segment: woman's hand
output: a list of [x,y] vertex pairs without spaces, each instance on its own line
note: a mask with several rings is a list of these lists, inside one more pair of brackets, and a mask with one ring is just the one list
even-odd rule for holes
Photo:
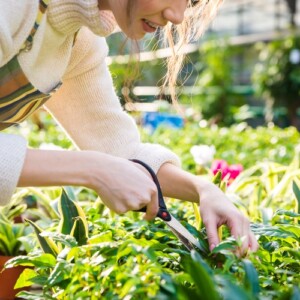
[[[125,159],[113,157],[108,157],[103,161],[101,162],[102,170],[95,170],[95,173],[92,187],[99,195],[104,204],[111,209],[119,214],[134,210],[138,210],[144,207],[147,207],[146,213],[144,217],[146,220],[150,220],[156,217],[158,210],[158,193],[157,188],[148,171],[142,166],[131,161]],[[98,172],[99,176],[95,176]]]
[[239,256],[246,254],[248,250],[255,251],[258,249],[258,244],[254,235],[251,230],[249,221],[234,205],[216,185],[198,176],[195,176],[173,165],[166,163],[159,169],[158,178],[164,195],[168,197],[199,203],[200,213],[207,231],[209,246],[211,250],[219,244],[218,228],[223,224],[228,226],[232,235],[238,240],[242,239],[242,245],[240,249],[236,249]]
[[248,251],[256,251],[259,246],[255,237],[250,228],[250,222],[234,205],[231,201],[229,201],[223,192],[219,188],[212,184],[207,184],[206,187],[201,189],[200,193],[200,205],[199,205],[201,217],[206,228],[210,250],[219,244],[218,228],[222,225],[227,225],[232,235],[236,240],[240,239],[242,243],[236,254],[239,256],[245,255]]

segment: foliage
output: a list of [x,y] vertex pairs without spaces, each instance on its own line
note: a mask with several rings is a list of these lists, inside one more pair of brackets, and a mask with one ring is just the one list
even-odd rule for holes
[[[75,230],[71,230],[76,222],[70,214],[73,210],[82,216],[78,209],[64,209],[60,206],[61,221],[55,213],[49,215],[43,214],[43,218],[36,223],[39,227],[39,236],[47,245],[51,239],[58,249],[53,253],[46,253],[36,246],[27,256],[19,256],[9,261],[7,268],[16,265],[34,266],[34,269],[26,269],[19,279],[16,287],[36,285],[40,286],[40,292],[22,292],[23,299],[143,299],[233,299],[266,300],[298,299],[300,291],[300,266],[299,261],[300,223],[299,198],[300,176],[299,149],[295,145],[299,144],[299,133],[294,129],[264,128],[252,129],[242,124],[230,128],[202,127],[195,123],[187,123],[183,131],[160,128],[151,136],[142,135],[145,141],[159,142],[173,148],[183,160],[183,167],[195,173],[197,169],[189,150],[194,145],[201,144],[214,145],[218,156],[231,164],[240,163],[244,166],[244,171],[228,186],[222,181],[220,172],[213,178],[210,172],[203,175],[223,189],[227,195],[250,219],[252,228],[260,244],[260,248],[255,254],[249,253],[246,258],[238,258],[234,252],[240,242],[231,238],[227,227],[221,227],[219,231],[222,241],[211,253],[188,252],[159,219],[149,222],[144,221],[139,213],[133,211],[119,217],[107,209],[98,199],[93,191],[68,188],[65,194],[83,208],[89,226],[84,228],[84,236],[89,238],[81,244],[74,236]],[[166,202],[170,210],[203,244],[207,246],[207,237],[197,208],[190,204],[170,199]],[[44,200],[44,207],[52,207],[60,193],[60,189],[21,189],[18,195],[22,197],[31,193],[36,197]],[[28,139],[38,145],[42,134],[32,130]],[[72,224],[65,225],[66,220],[72,220]],[[57,143],[57,135],[53,138]]]
[[[39,284],[43,287],[42,294],[34,294],[26,291],[21,294],[24,299],[97,299],[101,298],[118,299],[207,299],[208,294],[210,299],[290,299],[299,292],[300,276],[299,253],[300,229],[298,223],[300,216],[297,210],[292,194],[289,204],[270,214],[268,219],[256,219],[252,227],[259,240],[261,247],[257,253],[241,259],[237,258],[233,252],[237,242],[228,236],[228,231],[223,230],[223,242],[215,248],[211,254],[189,253],[159,220],[148,223],[140,220],[138,213],[130,213],[126,215],[110,217],[109,211],[98,202],[98,207],[85,207],[89,225],[89,239],[87,245],[80,246],[69,242],[68,236],[54,234],[50,237],[69,246],[63,250],[56,256],[36,251],[27,256],[21,256],[11,260],[9,266],[19,264],[35,266],[35,270],[23,273],[17,286]],[[198,231],[186,221],[193,225],[195,218],[191,209],[187,209],[185,204],[172,201],[169,206],[173,214],[180,218],[188,229],[200,239],[206,240],[205,228]],[[249,180],[246,185],[241,183],[248,176],[246,175],[233,187],[240,195],[242,203],[249,197],[248,191],[250,187],[255,187],[258,180]],[[249,210],[256,215],[254,205],[249,205]],[[276,207],[278,203],[270,201],[268,207]],[[266,179],[272,178],[271,174],[263,174]],[[291,184],[286,189],[290,194]]]
[[300,52],[300,38],[294,34],[284,39],[277,40],[264,44],[259,44],[258,47],[260,49],[259,60],[256,65],[253,74],[253,83],[255,84],[258,95],[263,95],[266,99],[271,98],[275,101],[275,105],[279,106],[283,106],[287,108],[291,125],[297,126],[297,109],[300,108]]
[[282,129],[275,127],[265,128],[267,127],[259,127],[255,129],[248,127],[244,122],[227,128],[215,126],[210,127],[200,121],[200,123],[192,122],[186,122],[185,127],[181,130],[176,130],[160,127],[151,135],[144,131],[142,136],[144,141],[162,144],[176,152],[182,161],[183,168],[194,173],[197,172],[197,167],[190,151],[191,147],[195,145],[213,145],[216,150],[215,158],[224,160],[231,164],[241,164],[245,169],[254,166],[257,162],[272,161],[285,164],[289,164],[293,159],[295,152],[295,145],[300,144],[300,133],[293,127]]
[[5,206],[0,207],[0,255],[10,256],[14,256],[26,253],[26,250],[24,246],[25,240],[22,244],[22,239],[29,233],[24,223],[16,223],[15,218],[20,216],[26,209],[26,204],[24,204],[20,201],[16,201],[16,196],[11,202]]
[[41,249],[46,253],[56,256],[64,250],[68,250],[68,247],[72,247],[75,245],[85,245],[87,241],[88,237],[88,226],[85,215],[81,207],[76,202],[72,201],[65,190],[63,188],[58,204],[58,208],[60,220],[56,233],[53,234],[44,232],[38,225],[30,220],[27,220],[32,226],[37,236]]
[[[159,219],[149,223],[140,220],[138,213],[133,212],[123,216],[111,216],[108,209],[98,202],[92,206],[85,206],[85,212],[89,225],[89,238],[86,245],[79,245],[69,235],[62,234],[64,226],[64,220],[53,225],[58,229],[41,235],[64,245],[57,254],[44,254],[39,251],[12,259],[8,266],[19,264],[23,265],[34,266],[35,270],[25,271],[18,281],[18,286],[30,285],[34,283],[42,286],[41,294],[22,292],[21,296],[25,299],[97,299],[101,298],[118,299],[209,299],[239,299],[292,299],[298,295],[300,284],[299,244],[300,240],[298,196],[300,178],[298,153],[291,164],[287,166],[266,162],[244,171],[227,189],[226,193],[253,221],[252,228],[258,239],[261,246],[258,252],[240,260],[233,252],[238,242],[229,237],[227,228],[222,229],[223,241],[213,251],[200,254],[195,252],[189,253]],[[191,224],[196,224],[196,219],[191,206],[189,210],[184,203],[178,203],[174,200],[169,202],[170,209],[197,238],[207,243],[205,229],[201,225],[198,232]],[[212,180],[224,188],[219,172]]]
[[230,46],[226,40],[212,40],[204,43],[199,50],[200,52],[200,57],[197,66],[199,74],[199,78],[195,85],[200,88],[198,95],[193,98],[193,102],[199,102],[199,107],[204,119],[209,119],[213,118],[216,122],[225,125],[231,125],[234,121],[234,117],[233,112],[238,108],[244,104],[244,96],[238,91],[236,79],[236,69],[235,62],[238,56],[241,52],[241,48],[232,46]]

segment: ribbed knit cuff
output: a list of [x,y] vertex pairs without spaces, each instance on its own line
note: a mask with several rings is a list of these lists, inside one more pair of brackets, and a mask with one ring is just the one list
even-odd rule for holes
[[73,34],[79,30],[82,26],[86,26],[97,35],[102,36],[106,36],[110,34],[115,30],[116,24],[115,19],[113,15],[110,11],[100,11],[98,5],[98,0],[52,0],[49,5],[48,10],[48,16],[50,24],[59,32],[63,34],[69,35]]
[[0,134],[0,206],[7,204],[10,200],[15,190],[20,176],[24,161],[26,152],[27,144],[26,140],[19,136],[7,134]]
[[181,162],[178,156],[173,152],[167,148],[161,145],[155,144],[145,143],[141,143],[137,150],[132,158],[140,160],[146,163],[151,166],[155,173],[157,173],[161,166],[165,163],[170,163],[175,165],[179,167],[181,166]]

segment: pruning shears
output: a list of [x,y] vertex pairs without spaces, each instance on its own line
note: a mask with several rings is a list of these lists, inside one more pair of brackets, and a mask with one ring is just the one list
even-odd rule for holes
[[[150,166],[140,160],[132,159],[132,161],[141,165],[147,169],[151,176],[157,188],[158,192],[159,209],[157,215],[171,230],[188,250],[190,251],[194,249],[198,249],[203,252],[205,251],[196,238],[176,219],[168,210],[166,206],[158,179],[155,173]],[[146,207],[145,207],[141,209],[140,208],[139,212],[146,212]]]

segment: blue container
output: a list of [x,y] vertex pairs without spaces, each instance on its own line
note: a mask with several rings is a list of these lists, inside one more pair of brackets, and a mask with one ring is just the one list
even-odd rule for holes
[[180,116],[173,114],[168,113],[152,112],[147,112],[142,114],[142,126],[146,128],[153,132],[157,127],[162,126],[170,128],[177,129],[183,128],[184,124],[184,119]]

